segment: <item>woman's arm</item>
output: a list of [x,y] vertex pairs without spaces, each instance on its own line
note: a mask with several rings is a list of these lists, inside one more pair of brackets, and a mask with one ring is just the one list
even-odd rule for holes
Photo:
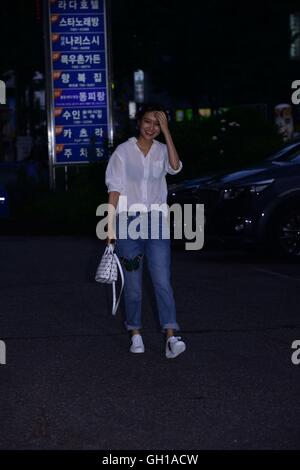
[[170,165],[175,171],[178,170],[180,165],[179,158],[177,151],[172,138],[169,129],[164,135],[168,151],[168,153]]
[[161,130],[164,135],[168,151],[168,155],[170,164],[173,170],[177,171],[179,169],[180,165],[180,160],[175,146],[170,132],[168,126],[168,122],[166,114],[163,112],[155,112],[156,116],[159,122],[161,129]]
[[108,235],[106,241],[107,244],[113,243],[116,239],[116,235],[114,229],[114,224],[116,212],[117,207],[120,194],[120,193],[116,191],[112,191],[109,193],[108,204],[109,204],[108,209]]
[[124,181],[125,177],[124,172],[124,165],[117,151],[117,149],[111,156],[108,163],[106,170],[105,178],[105,182],[108,189],[108,219],[107,230],[108,232],[106,240],[107,244],[112,243],[116,239],[116,235],[114,231],[115,225],[115,220],[116,210],[118,203],[120,194],[124,194]]

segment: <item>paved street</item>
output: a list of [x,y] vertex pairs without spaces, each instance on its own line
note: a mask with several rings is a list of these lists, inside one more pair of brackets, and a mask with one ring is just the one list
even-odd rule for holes
[[299,307],[300,265],[271,263],[265,260],[254,259],[252,255],[219,251],[198,252],[173,250],[172,275],[181,334],[187,345],[187,351],[175,360],[167,360],[164,355],[164,344],[157,321],[156,307],[149,278],[145,272],[144,281],[143,314],[145,354],[133,355],[129,353],[129,338],[123,326],[122,311],[114,318],[111,314],[111,287],[98,284],[92,279],[105,246],[98,239],[62,237],[32,237],[2,236],[0,240],[0,339],[6,342],[7,365],[0,365],[1,426],[0,431],[0,449],[167,449],[171,450],[206,449],[300,449],[300,366],[291,364],[292,342],[300,337],[300,311]]

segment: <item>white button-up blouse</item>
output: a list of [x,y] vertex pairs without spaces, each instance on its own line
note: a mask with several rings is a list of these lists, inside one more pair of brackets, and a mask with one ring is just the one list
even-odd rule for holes
[[[165,175],[168,173],[173,175],[179,173],[183,166],[181,160],[179,168],[175,170],[170,166],[167,147],[166,145],[155,140],[154,141],[146,157],[142,152],[138,146],[136,137],[132,137],[125,142],[118,146],[111,156],[106,169],[105,182],[108,189],[108,193],[112,191],[118,191],[120,195],[116,212],[128,211],[132,204],[143,204],[150,212],[152,204],[166,204],[167,198],[167,185]],[[127,200],[123,198],[121,196],[127,196]]]

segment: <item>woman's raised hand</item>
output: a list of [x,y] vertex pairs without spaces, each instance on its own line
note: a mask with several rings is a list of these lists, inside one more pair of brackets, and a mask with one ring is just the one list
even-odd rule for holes
[[159,122],[160,127],[163,134],[169,133],[168,132],[169,130],[168,125],[168,121],[167,117],[165,113],[161,111],[157,111],[156,113],[155,111],[155,116]]

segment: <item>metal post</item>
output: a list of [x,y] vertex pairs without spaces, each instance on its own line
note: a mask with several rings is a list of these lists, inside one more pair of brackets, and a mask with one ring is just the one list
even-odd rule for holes
[[68,166],[66,165],[64,166],[65,172],[64,171],[65,175],[65,190],[67,193],[69,189],[68,180]]
[[111,16],[111,4],[110,0],[104,0],[104,10],[105,28],[106,32],[105,36],[106,52],[106,62],[107,66],[106,68],[107,90],[107,102],[109,114],[108,119],[108,134],[109,146],[113,145],[114,136],[113,119],[113,112],[112,91],[113,77],[112,72],[113,68],[112,49],[112,39]]
[[47,113],[48,135],[48,145],[49,167],[49,182],[50,190],[55,190],[55,140],[54,117],[53,101],[52,60],[51,61],[52,53],[52,47],[50,39],[50,4],[49,0],[43,0],[43,23],[44,29],[45,63],[46,80]]
[[54,164],[52,167],[52,173],[51,178],[52,178],[51,182],[52,186],[51,184],[51,188],[54,192],[56,189],[56,167]]

